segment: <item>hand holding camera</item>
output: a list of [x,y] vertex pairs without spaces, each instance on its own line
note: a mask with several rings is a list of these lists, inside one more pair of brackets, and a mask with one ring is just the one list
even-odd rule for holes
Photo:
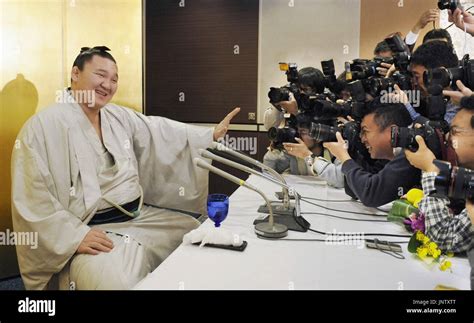
[[325,142],[323,143],[323,147],[327,148],[331,153],[334,156],[342,163],[343,163],[347,160],[351,159],[351,158],[348,152],[348,142],[343,139],[342,135],[339,131],[335,133],[337,141],[338,142]]
[[283,145],[285,149],[289,155],[304,159],[305,158],[312,155],[311,151],[309,150],[307,146],[303,141],[302,139],[295,137],[294,139],[298,142],[296,143],[283,143]]
[[415,138],[418,145],[418,149],[415,153],[409,149],[405,149],[406,158],[410,163],[413,166],[425,172],[432,172],[439,173],[439,170],[433,162],[436,158],[434,154],[427,146],[422,136],[418,135]]

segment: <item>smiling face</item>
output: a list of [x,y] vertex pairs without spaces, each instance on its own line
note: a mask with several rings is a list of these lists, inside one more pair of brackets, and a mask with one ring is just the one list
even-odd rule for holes
[[374,113],[370,113],[364,117],[361,123],[361,140],[368,150],[372,159],[385,159],[390,160],[394,158],[393,151],[390,141],[391,141],[391,127],[388,127],[382,130],[379,125],[375,122]]
[[95,97],[95,104],[93,107],[89,106],[89,108],[98,110],[107,104],[113,97],[117,90],[118,80],[118,72],[117,65],[112,60],[96,55],[94,55],[91,60],[86,62],[82,71],[75,65],[72,69],[71,76],[72,80],[71,89],[74,91],[90,91]]
[[428,95],[427,94],[427,90],[424,84],[423,75],[426,70],[427,70],[424,66],[420,65],[413,64],[409,67],[413,77],[412,79],[413,81],[424,96]]

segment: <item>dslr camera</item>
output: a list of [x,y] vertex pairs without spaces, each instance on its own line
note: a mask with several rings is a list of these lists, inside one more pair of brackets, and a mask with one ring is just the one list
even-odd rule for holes
[[391,131],[391,146],[395,148],[396,147],[400,147],[406,149],[408,149],[413,152],[417,151],[419,147],[417,142],[415,138],[417,135],[421,136],[424,140],[428,148],[434,153],[437,158],[442,158],[445,145],[443,134],[441,130],[430,125],[429,121],[423,125],[419,128],[413,128],[404,127],[392,126]]
[[282,101],[288,101],[289,99],[290,93],[296,94],[299,92],[297,83],[298,81],[298,73],[297,64],[293,63],[279,63],[280,70],[285,72],[287,76],[287,80],[288,84],[284,86],[280,87],[271,87],[269,93],[268,91],[268,96],[272,104]]
[[319,142],[337,142],[336,133],[341,132],[343,138],[348,141],[349,145],[353,143],[358,140],[360,131],[360,125],[356,122],[352,121],[346,123],[340,127],[334,126],[318,123],[312,123],[310,131],[310,137]]

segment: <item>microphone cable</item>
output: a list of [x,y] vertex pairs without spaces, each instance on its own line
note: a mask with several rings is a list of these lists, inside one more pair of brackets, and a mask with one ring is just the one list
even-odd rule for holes
[[324,215],[324,216],[336,218],[345,220],[363,222],[380,222],[387,223],[391,221],[386,220],[382,220],[364,219],[360,219],[350,218],[334,215],[327,214],[319,212],[300,212],[300,214],[320,215]]
[[[349,211],[331,208],[321,205],[315,203],[310,201],[305,198],[300,198],[300,200],[309,204],[326,209],[327,210],[343,213],[353,214],[362,215],[376,216],[380,216],[383,214],[365,213],[360,213]],[[382,215],[387,215],[385,214],[384,214]]]

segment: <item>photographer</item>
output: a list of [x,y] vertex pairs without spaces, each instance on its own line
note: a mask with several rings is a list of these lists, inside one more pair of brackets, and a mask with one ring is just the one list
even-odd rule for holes
[[[315,175],[313,169],[309,165],[309,158],[313,159],[324,155],[329,161],[331,158],[329,152],[322,147],[322,144],[317,142],[309,136],[309,129],[311,125],[311,121],[309,117],[303,114],[299,114],[296,118],[297,122],[297,129],[299,138],[294,138],[298,143],[280,143],[284,146],[281,147],[277,145],[278,149],[273,147],[274,143],[273,142],[269,150],[264,156],[263,163],[280,173],[288,172],[294,175]],[[327,181],[332,185],[334,181]]]
[[[435,192],[435,179],[439,172],[433,161],[435,157],[433,153],[426,145],[422,137],[417,136],[416,139],[420,148],[415,152],[406,151],[407,158],[411,164],[422,171],[422,185],[424,193],[424,198],[419,204],[420,211],[425,215],[425,220],[426,234],[444,250],[459,252],[467,251],[470,243],[473,230],[466,209],[462,210],[459,214],[455,214],[450,207],[450,200],[447,198],[435,197],[429,195]],[[454,148],[459,166],[474,169],[474,96],[466,97],[461,100],[461,110],[457,113],[450,126],[449,139],[449,143]]]
[[392,51],[389,46],[385,41],[380,41],[376,46],[374,50],[374,56],[380,57],[391,58],[393,55]]
[[298,132],[301,138],[294,138],[299,143],[283,143],[285,149],[288,154],[299,160],[304,160],[305,166],[305,173],[301,175],[312,175],[324,179],[328,184],[337,188],[341,188],[344,187],[344,178],[341,169],[341,163],[336,159],[332,158],[329,152],[323,148],[321,143],[318,142],[309,135],[311,126],[311,119],[300,114],[298,117],[300,119],[299,123]]
[[[429,111],[427,111],[426,104],[429,93],[424,83],[423,75],[426,70],[442,67],[449,68],[456,67],[460,64],[458,58],[454,52],[452,47],[445,42],[440,40],[433,40],[418,47],[410,59],[410,70],[413,75],[413,82],[415,82],[417,90],[421,91],[422,104],[423,102],[425,104],[425,108],[417,112],[424,116],[427,116]],[[448,102],[446,106],[446,112],[443,119],[449,124],[450,124],[456,113],[459,108],[451,102]]]
[[[298,115],[298,94],[296,97],[296,99],[292,92],[288,101],[282,101],[274,103],[272,107],[267,108],[264,115],[264,126],[268,129],[279,126],[284,119],[284,114],[289,113],[294,115]],[[323,93],[325,88],[324,74],[318,69],[311,67],[307,67],[298,71],[298,82],[299,94]]]
[[391,145],[391,126],[395,125],[402,127],[408,126],[412,123],[410,115],[402,104],[388,104],[376,103],[371,111],[363,117],[361,125],[361,139],[373,159],[384,159],[389,161],[381,170],[375,173],[366,170],[352,159],[348,152],[348,148],[340,133],[337,133],[338,142],[326,143],[322,144],[342,163],[342,171],[345,176],[348,186],[364,205],[372,207],[377,207],[395,200],[420,182],[420,171],[409,164],[403,153],[395,155]]

